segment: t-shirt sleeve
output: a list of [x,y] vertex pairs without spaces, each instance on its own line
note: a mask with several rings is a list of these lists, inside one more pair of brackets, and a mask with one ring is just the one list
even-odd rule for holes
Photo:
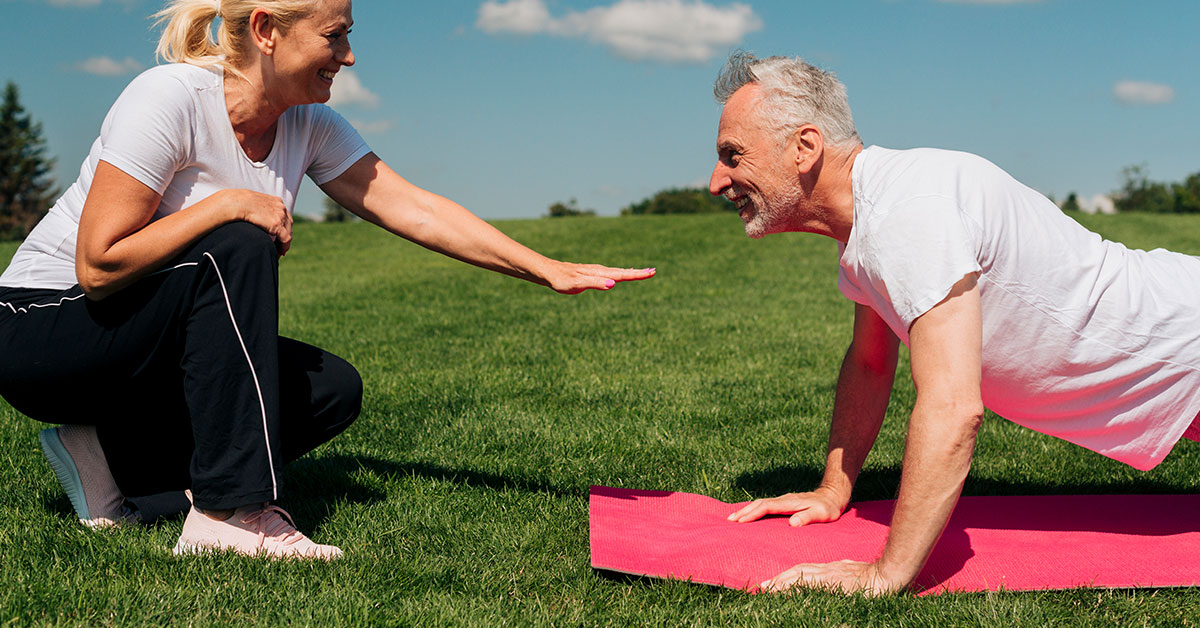
[[977,258],[978,232],[951,198],[939,196],[923,196],[900,203],[875,227],[864,258],[873,275],[882,284],[877,291],[888,296],[893,308],[906,328],[922,315],[946,298],[955,284],[967,275],[982,270]]
[[102,148],[99,158],[111,164],[162,195],[176,173],[189,163],[193,145],[196,110],[192,90],[179,80],[163,72],[150,71],[135,78],[125,89],[111,108],[102,126],[100,139]]
[[331,108],[323,105],[315,105],[311,110],[310,156],[312,160],[305,173],[319,186],[338,177],[357,161],[370,152],[370,148],[351,124]]
[[[867,298],[852,281],[844,268],[839,266],[837,285],[839,291],[847,298],[856,303],[868,305],[871,304]],[[837,251],[839,260],[844,257],[846,245],[838,241]]]

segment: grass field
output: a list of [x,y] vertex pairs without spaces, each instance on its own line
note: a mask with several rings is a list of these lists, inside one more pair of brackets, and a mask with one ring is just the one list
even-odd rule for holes
[[[367,625],[952,626],[1195,625],[1200,622],[1200,592],[1193,589],[972,594],[866,599],[815,592],[766,597],[688,584],[603,577],[589,569],[586,495],[590,484],[696,492],[735,502],[810,487],[820,476],[836,371],[849,336],[852,306],[837,293],[834,242],[798,233],[750,241],[733,215],[511,221],[498,223],[507,233],[553,257],[659,269],[657,279],[571,297],[444,259],[365,224],[298,224],[294,249],[281,264],[282,333],[331,349],[357,365],[367,386],[364,413],[346,434],[287,468],[285,506],[316,540],[343,546],[348,556],[332,564],[274,563],[231,556],[175,558],[169,554],[183,521],[171,517],[144,528],[94,532],[80,527],[40,452],[36,424],[0,402],[0,623],[8,625]],[[1200,480],[1200,444],[1185,442],[1156,470],[1144,474],[1089,452],[989,416],[964,494],[1192,493]],[[856,500],[892,498],[897,486],[904,428],[914,397],[904,355],[884,430],[855,492]],[[1175,216],[1080,217],[1090,228],[1139,248],[1164,247],[1200,255],[1200,219]],[[16,244],[2,244],[5,261]]]

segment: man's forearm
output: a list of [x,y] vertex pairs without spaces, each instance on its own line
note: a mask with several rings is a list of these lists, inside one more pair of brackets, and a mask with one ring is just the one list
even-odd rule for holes
[[821,486],[839,496],[845,506],[867,456],[876,440],[886,412],[894,379],[896,360],[894,353],[873,364],[865,362],[857,355],[853,344],[846,354],[839,374],[825,470]]
[[918,404],[913,414],[906,446],[900,490],[893,515],[888,540],[877,566],[880,576],[901,586],[909,584],[918,575],[950,518],[969,470],[978,428],[981,422],[982,408],[941,409],[935,417]]

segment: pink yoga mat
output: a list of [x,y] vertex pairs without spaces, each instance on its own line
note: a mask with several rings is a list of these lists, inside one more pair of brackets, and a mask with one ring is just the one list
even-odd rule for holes
[[[1082,495],[1078,496],[962,497],[932,556],[913,586],[920,592],[1063,589],[1081,587],[1121,588],[1194,586],[1200,583],[1200,495]],[[726,516],[740,507],[696,494],[623,489],[593,486],[590,495],[590,537],[592,566],[597,569],[756,591],[759,583],[796,564],[847,559],[870,561],[878,557],[885,543],[893,500],[853,503],[838,521],[792,528],[785,517],[772,517],[742,525],[726,521]]]

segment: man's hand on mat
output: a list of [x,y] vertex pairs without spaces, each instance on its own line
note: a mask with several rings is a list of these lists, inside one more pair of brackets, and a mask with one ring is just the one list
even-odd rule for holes
[[786,494],[779,497],[754,500],[726,518],[730,521],[744,523],[755,521],[766,515],[790,515],[789,524],[793,526],[800,526],[812,523],[830,522],[838,519],[847,503],[834,494],[832,490],[821,487],[812,492]]
[[562,294],[577,294],[589,289],[606,290],[613,288],[619,282],[644,280],[653,277],[656,273],[656,268],[634,269],[613,268],[595,264],[579,264],[564,262],[558,262],[554,273],[546,278],[547,286]]
[[823,564],[799,564],[760,584],[761,590],[765,592],[780,592],[799,587],[814,588],[838,591],[846,593],[862,593],[869,596],[884,595],[898,592],[906,586],[907,582],[898,582],[884,577],[879,571],[876,564],[846,560]]

